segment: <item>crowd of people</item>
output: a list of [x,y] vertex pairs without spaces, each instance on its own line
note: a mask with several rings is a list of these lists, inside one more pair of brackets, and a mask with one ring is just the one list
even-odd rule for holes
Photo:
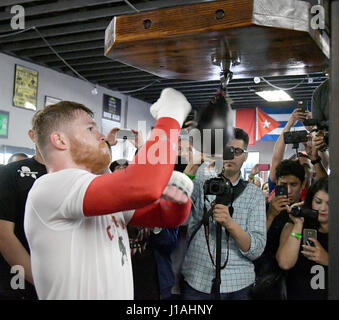
[[[0,299],[62,299],[211,300],[288,299],[327,299],[328,233],[328,176],[329,168],[327,143],[323,131],[308,127],[309,141],[304,143],[305,151],[299,151],[292,157],[284,159],[286,148],[284,133],[289,132],[295,123],[313,117],[310,112],[296,108],[274,147],[268,180],[263,182],[258,166],[253,167],[247,182],[241,175],[241,169],[248,156],[249,135],[241,128],[234,128],[234,136],[226,145],[234,150],[234,159],[224,160],[221,174],[217,174],[212,158],[195,150],[191,140],[179,133],[192,107],[183,95],[174,89],[165,89],[151,109],[156,125],[149,139],[144,141],[141,133],[134,130],[135,161],[120,159],[112,162],[111,146],[117,143],[117,128],[112,129],[106,137],[100,133],[93,119],[93,112],[81,104],[65,101],[44,108],[34,115],[29,135],[36,147],[35,154],[32,158],[15,159],[0,169]],[[217,177],[227,182],[221,198],[206,191],[205,183]],[[220,283],[216,275],[216,236],[219,224],[221,229]],[[156,147],[169,152],[158,155],[163,160],[153,163],[147,155]]]

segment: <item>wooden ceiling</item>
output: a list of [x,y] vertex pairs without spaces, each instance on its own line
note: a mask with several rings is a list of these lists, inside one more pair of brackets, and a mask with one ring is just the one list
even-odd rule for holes
[[[219,89],[220,81],[216,79],[202,79],[188,80],[185,76],[169,79],[167,75],[158,75],[135,68],[121,62],[114,61],[104,55],[105,37],[105,30],[115,16],[127,15],[160,9],[191,4],[212,2],[213,1],[183,0],[133,0],[127,1],[109,0],[0,0],[0,51],[47,67],[61,72],[76,76],[57,56],[34,29],[7,37],[2,36],[13,33],[10,23],[12,17],[10,10],[13,5],[21,4],[25,9],[25,29],[36,27],[56,52],[82,76],[92,83],[125,93],[133,97],[152,103],[158,98],[162,89],[170,86],[183,92],[195,108],[206,105]],[[309,104],[314,89],[327,78],[322,70],[314,71],[310,69],[307,73],[293,72],[265,76],[266,80],[276,86],[284,88],[297,87],[288,91],[295,101],[286,103],[268,103],[256,94],[255,91],[271,88],[263,79],[259,84],[254,83],[253,76],[234,77],[229,84],[228,92],[234,103],[233,108],[243,108],[277,106],[296,106],[299,101],[304,101]]]

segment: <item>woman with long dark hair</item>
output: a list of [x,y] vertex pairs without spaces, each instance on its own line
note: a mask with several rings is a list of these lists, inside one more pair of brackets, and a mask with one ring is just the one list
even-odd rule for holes
[[[281,234],[280,245],[276,255],[280,268],[288,270],[287,283],[287,300],[318,300],[327,299],[328,293],[327,281],[328,269],[328,205],[329,201],[328,186],[328,177],[320,179],[309,188],[305,201],[302,203],[295,204],[288,209],[290,213],[293,207],[303,205],[304,208],[318,210],[318,219],[296,217],[290,214],[290,222],[286,224]],[[315,234],[317,238],[309,238],[307,242],[304,238],[309,229],[311,233]]]

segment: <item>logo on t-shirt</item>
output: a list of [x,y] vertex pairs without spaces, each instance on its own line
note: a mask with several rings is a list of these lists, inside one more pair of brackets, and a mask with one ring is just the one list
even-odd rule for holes
[[23,166],[22,165],[21,170],[17,170],[17,172],[20,172],[20,176],[23,177],[27,177],[31,176],[32,178],[37,179],[37,176],[38,172],[32,172],[29,167],[25,166]]
[[125,256],[127,260],[127,257],[126,248],[123,242],[123,239],[120,235],[119,238],[119,249],[122,255],[122,259],[121,261],[123,267],[124,264],[124,256]]

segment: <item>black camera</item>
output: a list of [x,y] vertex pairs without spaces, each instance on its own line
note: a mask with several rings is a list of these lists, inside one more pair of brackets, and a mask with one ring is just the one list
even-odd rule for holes
[[223,176],[221,174],[219,177],[213,178],[206,181],[205,180],[204,189],[204,194],[207,195],[213,195],[217,196],[216,203],[221,203],[219,200],[222,196],[222,199],[223,197],[222,204],[227,205],[231,203],[232,202],[233,188],[231,182]]
[[329,143],[329,132],[325,132],[324,135],[324,142],[328,147]]
[[[305,126],[316,126],[316,129],[311,130],[311,132],[323,130],[325,131],[324,136],[324,142],[328,147],[329,143],[329,122],[328,120],[324,120],[320,121],[316,119],[308,119],[303,122]],[[327,150],[326,149],[328,148],[326,147],[321,151]]]
[[284,140],[285,144],[297,144],[308,141],[308,133],[305,129],[301,131],[285,132],[284,135]]
[[328,131],[329,129],[329,121],[325,120],[320,121],[316,119],[307,119],[303,121],[304,126],[317,126],[316,131],[323,130]]
[[319,211],[303,207],[297,206],[292,208],[291,213],[294,217],[305,217],[303,218],[318,220]]

